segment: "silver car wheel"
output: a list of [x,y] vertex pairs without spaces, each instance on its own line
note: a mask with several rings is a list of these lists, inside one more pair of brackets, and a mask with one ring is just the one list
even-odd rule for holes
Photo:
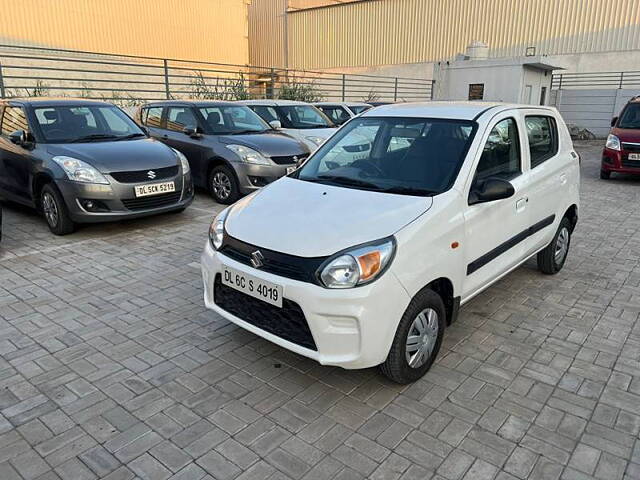
[[42,197],[42,206],[45,217],[50,226],[55,227],[58,225],[59,218],[59,214],[57,204],[51,193],[45,192]]
[[437,312],[431,308],[427,308],[418,314],[412,323],[407,335],[405,350],[406,359],[409,366],[413,368],[418,368],[424,365],[430,358],[434,350],[437,341],[439,328],[439,320]]
[[555,249],[554,254],[554,259],[556,264],[560,265],[568,253],[569,243],[569,239],[570,235],[568,229],[564,226],[560,231],[557,237]]
[[213,177],[212,182],[212,188],[215,194],[218,198],[222,200],[226,200],[230,196],[231,192],[231,181],[227,175],[223,172],[216,172]]

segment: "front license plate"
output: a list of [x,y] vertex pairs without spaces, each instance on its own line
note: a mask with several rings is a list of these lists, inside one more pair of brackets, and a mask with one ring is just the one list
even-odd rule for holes
[[283,287],[242,272],[224,266],[222,273],[222,283],[225,285],[235,289],[253,297],[264,301],[278,307],[282,307],[282,299]]
[[166,182],[154,184],[139,185],[134,187],[136,197],[141,197],[166,193],[175,192],[175,185],[173,181],[169,181],[171,182]]
[[286,168],[286,173],[287,175],[294,172],[295,171],[297,167],[293,166],[291,166]]
[[631,160],[640,160],[640,153],[629,153],[628,155],[628,159]]

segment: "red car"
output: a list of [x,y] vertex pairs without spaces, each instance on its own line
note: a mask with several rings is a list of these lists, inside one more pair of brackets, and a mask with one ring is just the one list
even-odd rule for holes
[[613,117],[611,124],[612,128],[608,137],[603,153],[601,167],[600,178],[605,179],[609,179],[612,172],[628,173],[633,174],[640,174],[640,96],[636,96],[629,101],[622,111],[619,117]]

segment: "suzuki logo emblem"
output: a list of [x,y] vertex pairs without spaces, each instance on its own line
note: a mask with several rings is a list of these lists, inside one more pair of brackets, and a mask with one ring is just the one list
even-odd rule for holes
[[254,251],[251,255],[251,263],[254,268],[259,268],[263,266],[264,264],[264,257],[262,253],[258,250]]
[[295,162],[297,163],[298,162],[298,158],[297,156],[293,156],[294,163]]
[[155,171],[151,170],[147,172],[147,175],[149,179],[154,179],[156,178],[156,174]]

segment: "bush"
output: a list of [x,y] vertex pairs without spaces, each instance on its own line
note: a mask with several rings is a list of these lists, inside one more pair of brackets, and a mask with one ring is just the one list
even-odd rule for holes
[[196,72],[190,83],[188,90],[189,98],[198,99],[223,100],[245,100],[251,98],[245,84],[244,74],[240,72],[238,78],[221,78],[217,77],[214,84],[209,84],[201,72]]
[[324,96],[322,92],[311,82],[310,83],[293,80],[280,85],[278,92],[277,98],[282,99],[300,101],[311,103],[323,100]]

